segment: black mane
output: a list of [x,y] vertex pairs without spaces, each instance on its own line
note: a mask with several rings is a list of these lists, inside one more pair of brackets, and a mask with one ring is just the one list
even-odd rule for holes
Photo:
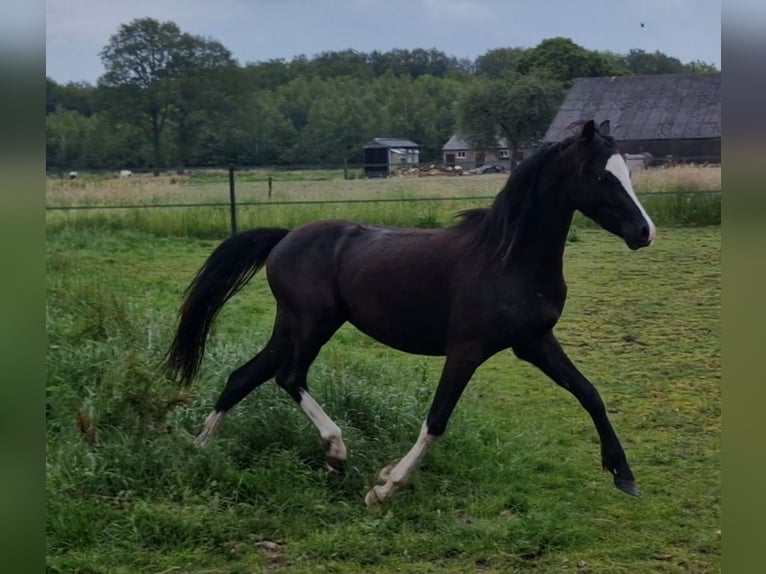
[[555,159],[576,140],[574,135],[558,142],[544,144],[530,156],[522,161],[512,173],[490,207],[465,210],[458,213],[459,225],[476,226],[476,245],[488,242],[497,245],[496,255],[504,257],[508,253],[521,221],[531,205],[539,186],[540,175],[545,166]]

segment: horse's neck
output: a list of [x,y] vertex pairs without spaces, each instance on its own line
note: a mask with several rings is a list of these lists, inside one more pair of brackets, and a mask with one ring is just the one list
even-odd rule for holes
[[539,201],[525,214],[523,219],[518,223],[518,229],[509,250],[507,259],[508,265],[513,266],[519,264],[525,266],[532,264],[543,272],[561,270],[562,266],[564,249],[574,213],[572,209],[568,208],[561,197],[548,194],[549,201]]

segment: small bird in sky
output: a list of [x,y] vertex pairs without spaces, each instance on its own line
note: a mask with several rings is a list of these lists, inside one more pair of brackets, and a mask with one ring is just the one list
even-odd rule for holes
[[641,28],[644,28],[645,26],[644,22],[641,22],[640,24]]

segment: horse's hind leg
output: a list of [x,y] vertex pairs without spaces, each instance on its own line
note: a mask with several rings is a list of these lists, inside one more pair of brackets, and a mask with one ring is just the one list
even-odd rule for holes
[[304,411],[319,432],[327,466],[331,471],[341,471],[347,459],[347,450],[342,438],[342,431],[309,393],[307,379],[308,370],[318,354],[322,346],[327,342],[343,322],[335,321],[330,324],[324,324],[321,328],[301,329],[303,335],[293,338],[292,342],[294,346],[292,359],[287,365],[276,377],[276,382],[289,393]]
[[217,401],[214,410],[207,416],[202,430],[195,439],[194,444],[199,447],[204,447],[220,427],[226,414],[230,410],[256,388],[276,375],[279,369],[283,367],[289,356],[287,345],[275,328],[275,333],[265,347],[252,359],[231,373],[224,388]]
[[303,367],[299,367],[290,370],[285,376],[278,375],[276,380],[293,398],[304,411],[319,432],[327,466],[331,471],[342,471],[347,458],[347,450],[342,438],[342,431],[337,425],[325,412],[312,396],[308,390],[306,381],[307,369]]

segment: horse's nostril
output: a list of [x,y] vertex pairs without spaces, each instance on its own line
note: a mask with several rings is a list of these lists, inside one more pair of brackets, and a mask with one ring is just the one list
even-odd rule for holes
[[639,230],[640,237],[644,240],[648,240],[649,238],[650,233],[649,226],[647,225],[643,225]]

